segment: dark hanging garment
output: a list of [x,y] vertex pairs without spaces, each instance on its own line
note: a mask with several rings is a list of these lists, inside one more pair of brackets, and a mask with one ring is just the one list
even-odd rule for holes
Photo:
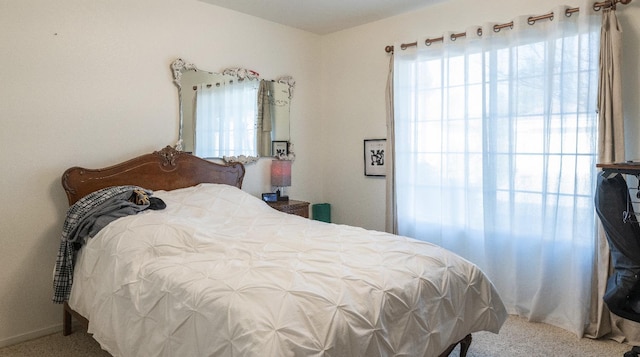
[[603,172],[598,175],[598,179],[595,197],[595,208],[604,228],[611,252],[612,263],[614,270],[607,283],[604,300],[611,312],[619,316],[640,323],[640,229],[630,199],[628,186],[624,178],[620,173],[610,177],[610,173]]

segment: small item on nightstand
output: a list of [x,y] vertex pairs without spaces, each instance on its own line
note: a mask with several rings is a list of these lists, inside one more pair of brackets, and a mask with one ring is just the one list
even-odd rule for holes
[[278,197],[277,193],[262,193],[262,200],[266,202],[274,202],[278,201]]
[[279,188],[276,192],[277,197],[277,201],[289,201],[289,196],[282,196],[280,192],[280,190]]
[[287,201],[290,199],[285,195],[281,195],[281,192],[284,192],[284,187],[291,186],[291,166],[292,162],[285,160],[273,160],[271,164],[271,185],[277,188],[276,193],[279,201]]

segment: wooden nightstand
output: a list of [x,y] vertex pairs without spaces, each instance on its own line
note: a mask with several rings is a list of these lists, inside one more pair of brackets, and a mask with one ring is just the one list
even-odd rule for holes
[[282,212],[297,215],[305,218],[309,218],[309,202],[300,201],[294,200],[290,200],[286,201],[267,202],[271,207]]

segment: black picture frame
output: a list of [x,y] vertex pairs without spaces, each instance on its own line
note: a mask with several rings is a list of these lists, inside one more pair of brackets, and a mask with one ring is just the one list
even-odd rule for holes
[[386,146],[386,139],[364,139],[364,172],[365,176],[375,176],[382,177],[386,176],[386,166],[385,162]]
[[272,141],[272,156],[280,158],[281,157],[287,157],[289,153],[288,150],[288,141]]

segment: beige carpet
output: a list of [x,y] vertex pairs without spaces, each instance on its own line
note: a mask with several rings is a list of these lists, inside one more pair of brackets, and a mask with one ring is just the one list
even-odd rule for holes
[[[473,334],[473,340],[468,357],[552,357],[621,357],[632,347],[614,341],[602,340],[579,339],[567,331],[544,324],[529,323],[519,317],[510,317],[507,321],[498,335],[484,332]],[[98,343],[94,340],[80,328],[76,328],[72,335],[65,337],[59,333],[0,349],[0,357],[11,357],[18,356],[25,357],[38,356],[63,357],[76,356],[91,357],[98,356],[102,357],[110,355],[101,350]],[[458,356],[457,348],[450,356]]]
[[[473,341],[467,357],[553,357],[623,357],[624,353],[630,350],[632,346],[609,340],[578,339],[575,335],[565,330],[545,324],[528,322],[524,319],[518,317],[510,316],[501,330],[499,334],[481,332],[473,334]],[[458,356],[454,352],[451,356]]]

